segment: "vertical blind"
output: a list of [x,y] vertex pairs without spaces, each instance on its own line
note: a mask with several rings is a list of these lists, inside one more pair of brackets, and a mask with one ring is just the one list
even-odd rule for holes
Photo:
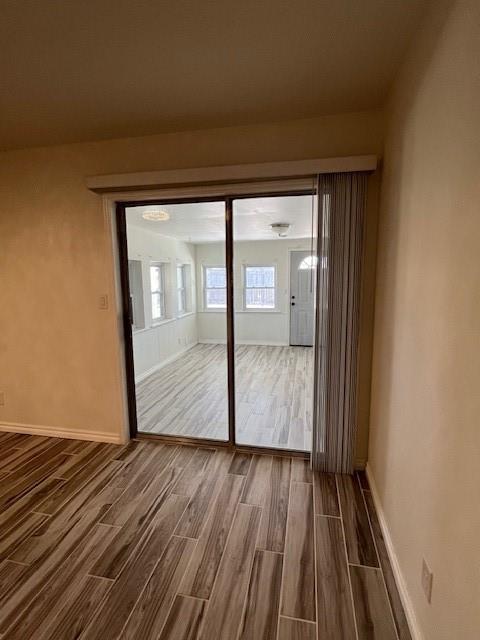
[[363,235],[366,199],[367,173],[341,173],[337,174],[321,174],[317,181],[318,212],[318,258],[317,281],[317,340],[315,348],[315,408],[312,450],[312,467],[317,470],[351,474],[353,469],[355,438],[357,423],[357,386],[361,272],[363,257]]

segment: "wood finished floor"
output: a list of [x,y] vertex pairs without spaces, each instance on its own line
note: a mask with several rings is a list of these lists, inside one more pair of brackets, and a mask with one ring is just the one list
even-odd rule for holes
[[[311,417],[313,370],[313,348],[239,345],[236,349],[236,412],[237,442],[250,445],[311,451]],[[138,428],[140,432],[227,440],[228,435],[227,376],[226,345],[198,344],[179,358],[139,383],[136,387]]]
[[2,433],[0,439],[0,638],[4,640],[351,640],[411,640],[365,477],[312,473],[304,459],[250,454],[219,449],[169,445],[145,440],[122,446]]

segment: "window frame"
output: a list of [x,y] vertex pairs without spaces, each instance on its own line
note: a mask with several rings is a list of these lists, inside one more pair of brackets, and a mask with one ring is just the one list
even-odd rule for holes
[[127,264],[130,302],[131,320],[131,326],[134,333],[145,329],[145,314],[143,260],[136,258],[128,258]]
[[[181,263],[177,262],[176,267],[176,301],[177,317],[183,316],[189,313],[189,308],[187,290],[188,284],[187,269],[190,265],[187,263]],[[181,310],[179,307],[179,295],[180,293],[183,304],[183,308]],[[179,270],[182,274],[182,286],[179,286]]]
[[[150,304],[151,320],[152,326],[154,326],[161,323],[167,319],[166,302],[166,263],[159,261],[152,261],[149,265]],[[160,289],[152,290],[152,271],[153,267],[159,269],[159,279]],[[160,296],[160,316],[153,316],[153,297],[158,295]]]
[[[203,310],[207,312],[220,312],[222,313],[227,310],[227,272],[226,265],[216,264],[202,264],[202,278],[203,300]],[[225,273],[225,287],[207,287],[207,269],[223,269]],[[207,290],[225,290],[225,306],[208,306],[207,301]]]
[[[277,264],[273,263],[263,264],[253,264],[245,263],[242,265],[243,303],[243,312],[261,312],[270,313],[278,310],[277,281]],[[273,268],[274,283],[272,287],[247,287],[247,268],[255,268],[259,269],[266,268]],[[273,307],[252,307],[247,306],[247,290],[251,289],[272,289],[274,296],[274,303]]]

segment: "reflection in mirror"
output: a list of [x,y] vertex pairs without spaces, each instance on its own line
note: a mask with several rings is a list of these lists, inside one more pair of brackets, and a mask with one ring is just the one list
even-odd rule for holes
[[133,342],[138,431],[142,433],[228,441],[228,398],[226,332],[225,208],[224,202],[195,202],[126,207],[127,238],[129,265],[129,280],[133,320]]
[[302,259],[302,260],[298,268],[303,270],[304,269],[313,269],[317,266],[318,260],[317,256],[310,255]]
[[128,260],[129,281],[132,327],[134,331],[145,327],[144,304],[143,289],[142,262],[139,260]]
[[249,446],[306,451],[311,450],[313,381],[314,300],[316,259],[312,235],[313,197],[309,195],[237,199],[233,201],[234,271],[236,431],[236,443]]

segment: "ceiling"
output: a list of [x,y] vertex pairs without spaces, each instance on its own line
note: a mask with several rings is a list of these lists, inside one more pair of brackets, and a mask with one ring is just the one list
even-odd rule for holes
[[0,97],[0,149],[148,134],[173,131],[282,120],[367,109],[381,105],[408,42],[424,8],[424,0],[177,0],[0,0],[0,74],[2,86]]
[[[195,244],[225,241],[225,207],[223,202],[158,205],[131,207],[126,208],[127,224],[149,230],[155,233]],[[270,228],[271,224],[281,222],[292,225],[287,236],[291,239],[311,236],[312,216],[312,196],[278,196],[280,197],[256,198],[235,200],[233,206],[234,232],[234,241],[257,240],[274,240],[279,238]],[[171,218],[167,221],[155,222],[146,220],[142,217],[144,212],[159,211],[167,212]]]

